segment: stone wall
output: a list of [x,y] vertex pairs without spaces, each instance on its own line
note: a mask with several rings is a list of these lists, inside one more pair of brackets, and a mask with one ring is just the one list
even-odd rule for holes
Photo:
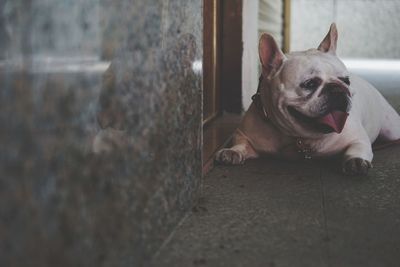
[[[6,41],[0,41],[1,45],[9,48],[8,61],[0,61],[0,128],[0,266],[140,266],[147,263],[196,198],[201,178],[201,114],[202,76],[191,67],[202,59],[202,0],[90,1],[88,17],[74,15],[84,11],[89,2],[76,0],[62,1],[31,0],[22,7],[14,6],[15,22],[3,14],[2,19],[19,35],[17,45],[11,48],[12,36]],[[103,131],[114,131],[123,134],[124,146],[114,146],[116,140],[110,140],[110,149],[93,152],[93,140]],[[47,20],[52,30],[66,23],[70,32],[36,31],[33,39],[25,27],[38,25]],[[94,56],[98,58],[111,58],[111,66],[104,72],[110,63],[80,59]],[[55,9],[63,2],[64,14],[48,12],[52,2]],[[19,1],[9,0],[0,3],[11,6]],[[48,59],[36,59],[40,55],[50,55]],[[3,29],[3,34],[9,37],[9,29]],[[46,9],[34,8],[45,3]],[[98,125],[105,117],[106,125]]]

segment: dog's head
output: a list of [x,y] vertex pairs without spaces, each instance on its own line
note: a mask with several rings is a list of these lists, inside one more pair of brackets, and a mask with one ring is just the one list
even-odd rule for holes
[[349,74],[345,66],[336,55],[336,47],[338,35],[336,25],[332,24],[328,33],[317,49],[312,49],[301,52],[295,52],[284,55],[271,35],[263,34],[259,44],[259,54],[262,67],[262,74],[263,78],[260,87],[261,98],[265,108],[276,125],[288,135],[310,137],[334,132],[339,133],[343,130],[350,109],[352,92]]

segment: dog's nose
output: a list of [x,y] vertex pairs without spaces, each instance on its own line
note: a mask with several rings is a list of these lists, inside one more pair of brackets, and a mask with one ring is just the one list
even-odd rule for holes
[[324,85],[318,96],[320,96],[324,94],[340,93],[344,93],[348,95],[349,96],[351,96],[348,86],[342,82],[329,82]]

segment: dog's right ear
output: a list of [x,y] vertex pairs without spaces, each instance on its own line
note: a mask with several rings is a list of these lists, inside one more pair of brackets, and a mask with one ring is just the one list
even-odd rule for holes
[[259,43],[259,55],[262,66],[262,73],[264,77],[270,77],[274,75],[279,69],[286,58],[284,54],[278,46],[275,40],[270,34],[264,33],[261,37]]
[[335,23],[332,23],[331,25],[328,33],[320,44],[318,48],[318,50],[323,51],[321,52],[336,54],[336,50],[338,37],[338,33],[337,28]]

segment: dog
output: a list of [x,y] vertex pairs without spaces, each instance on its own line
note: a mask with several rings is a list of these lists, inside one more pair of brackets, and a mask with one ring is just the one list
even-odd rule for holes
[[259,43],[259,56],[262,68],[258,91],[253,97],[253,101],[243,118],[233,137],[233,147],[220,150],[216,154],[216,161],[226,164],[243,164],[247,159],[256,158],[262,155],[271,155],[281,157],[285,159],[316,158],[342,154],[342,169],[345,174],[354,175],[366,175],[372,166],[371,162],[373,158],[372,143],[378,138],[383,141],[392,141],[400,138],[400,117],[379,92],[369,83],[356,75],[349,73],[342,61],[337,57],[336,52],[338,34],[336,24],[332,23],[328,33],[317,49],[311,49],[304,51],[285,54],[281,51],[273,37],[265,32],[261,37]]

